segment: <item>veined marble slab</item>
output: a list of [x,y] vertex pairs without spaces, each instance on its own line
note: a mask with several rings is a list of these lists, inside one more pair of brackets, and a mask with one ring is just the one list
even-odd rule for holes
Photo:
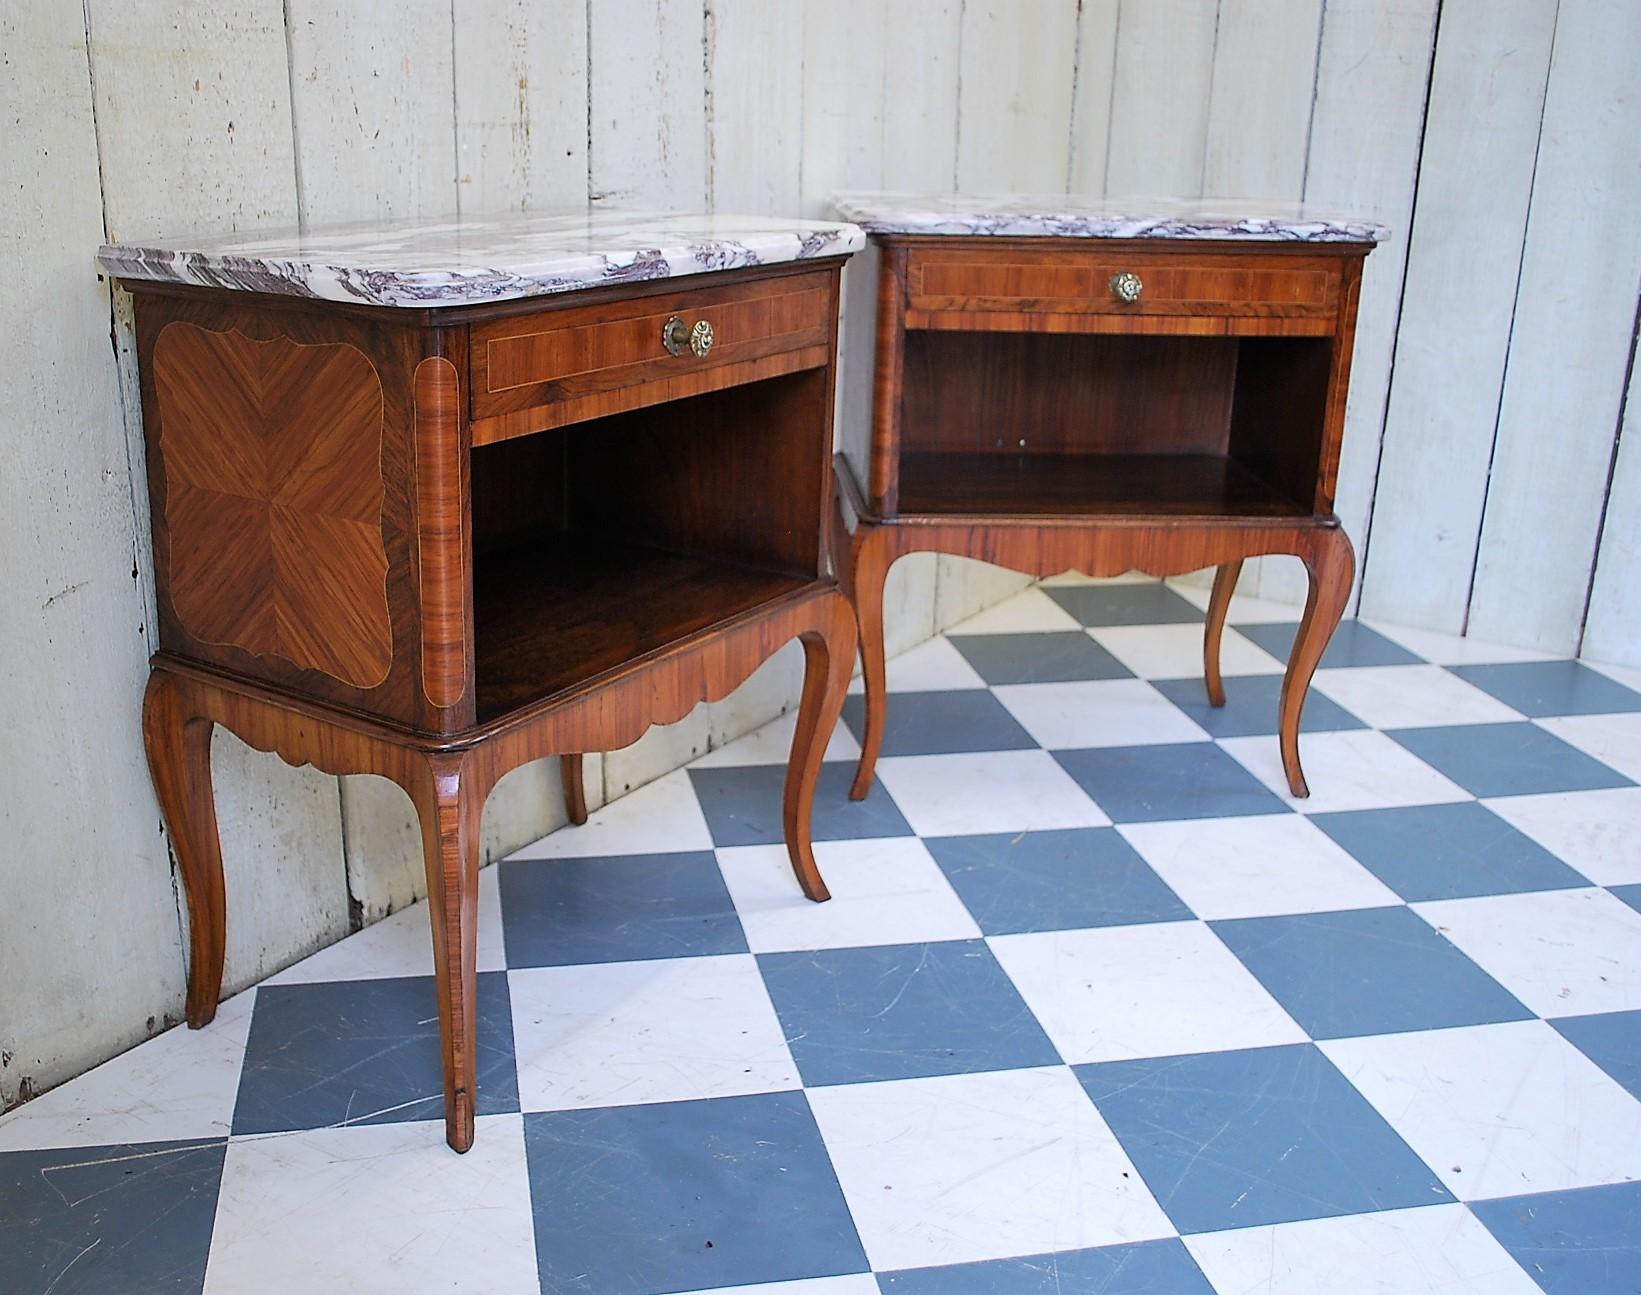
[[420,307],[460,305],[546,295],[627,282],[674,277],[852,253],[865,245],[864,233],[852,224],[767,217],[582,210],[397,224],[369,223],[317,229],[104,245],[97,258],[104,271],[119,279],[178,283],[383,306]]
[[843,219],[857,223],[871,233],[928,234],[1128,239],[1135,238],[1315,242],[1378,242],[1389,238],[1391,230],[1376,221],[1317,210],[1301,204],[1219,199],[1183,200],[1100,198],[1057,195],[913,194],[873,192],[847,192],[834,195],[833,208]]

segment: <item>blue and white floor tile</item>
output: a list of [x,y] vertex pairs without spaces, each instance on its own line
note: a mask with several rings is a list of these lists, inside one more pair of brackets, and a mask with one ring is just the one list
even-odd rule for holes
[[1380,624],[1346,624],[1322,663],[1305,717],[1309,800],[1288,796],[1274,736],[1279,669],[1296,627],[1293,609],[1235,598],[1224,653],[1228,706],[1207,707],[1198,665],[1205,589],[1060,577],[891,662],[890,728],[872,797],[846,799],[863,714],[857,688],[829,749],[816,809],[817,856],[836,899],[816,906],[799,897],[780,840],[780,793],[793,717],[723,747],[486,870],[481,881],[478,1140],[466,1157],[445,1149],[426,906],[414,906],[228,1000],[205,1031],[173,1030],[0,1118],[0,1291],[10,1294],[443,1290],[535,1295],[1313,1295],[1637,1295],[1641,1271],[1641,675]]

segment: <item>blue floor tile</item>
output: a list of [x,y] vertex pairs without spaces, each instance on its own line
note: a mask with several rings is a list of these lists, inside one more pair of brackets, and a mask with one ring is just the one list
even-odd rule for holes
[[511,967],[554,966],[747,952],[745,936],[712,852],[696,852],[535,861],[504,861],[498,865],[507,966]]
[[1115,823],[1222,817],[1288,812],[1291,808],[1216,744],[1205,742],[1132,747],[1083,749],[1053,752],[1054,758]]
[[1060,1056],[984,941],[970,940],[759,955],[759,966],[804,1083],[813,1086],[887,1080],[1059,1064]]
[[1641,1183],[1622,1184],[1474,1202],[1470,1208],[1501,1244],[1548,1295],[1634,1295],[1641,1290]]
[[[345,1124],[373,1124],[442,1119],[444,1109],[442,1060],[435,981],[431,976],[267,986],[258,989],[231,1128],[235,1135],[327,1127]],[[519,1110],[508,987],[505,972],[489,972],[478,976],[476,1112],[482,1116]]]
[[214,1222],[226,1143],[215,1140],[63,1148],[0,1153],[0,1291],[15,1295],[156,1295],[168,1292],[196,1294],[202,1289]]
[[[1215,739],[1274,734],[1279,730],[1278,711],[1282,677],[1276,675],[1236,676],[1225,679],[1226,703],[1222,708],[1209,705],[1202,678],[1154,680],[1152,685]],[[1314,688],[1309,693],[1302,714],[1301,731],[1334,731],[1365,728],[1366,724]]]
[[1635,910],[1641,913],[1641,883],[1608,887],[1612,893]]
[[1086,633],[1075,631],[1056,632],[962,635],[951,635],[948,640],[989,685],[1102,680],[1133,677],[1132,672]]
[[1523,722],[1450,726],[1386,731],[1387,735],[1476,797],[1493,797],[1631,786],[1631,780],[1534,724]]
[[1312,815],[1310,820],[1405,900],[1414,902],[1576,887],[1588,884],[1587,879],[1478,802]]
[[1220,921],[1210,924],[1218,936],[1314,1040],[1529,1019],[1532,1014],[1495,980],[1405,906]]
[[[689,769],[689,775],[716,847],[784,843],[783,809],[786,768],[781,765]],[[912,835],[912,831],[887,790],[875,779],[865,800],[853,801],[848,794],[856,766],[852,763],[825,763],[818,778],[811,823],[812,839],[819,841],[875,838]]]
[[1632,1095],[1641,1100],[1641,1009],[1556,1019],[1548,1022],[1559,1032]]
[[1312,1044],[1075,1066],[1082,1084],[1180,1232],[1192,1233],[1415,1206],[1451,1200],[1449,1193],[1397,1134]]
[[1177,1237],[1140,1243],[879,1274],[877,1283],[884,1295],[1214,1295],[1214,1290]]
[[[1032,749],[1038,744],[988,689],[957,690],[896,693],[889,697],[882,756],[897,756]],[[842,719],[857,740],[864,740],[864,698],[858,694],[846,697]]]
[[1450,671],[1530,718],[1641,711],[1641,694],[1572,659],[1541,662],[1452,666]]
[[[1335,668],[1423,664],[1423,659],[1358,621],[1347,619],[1338,624],[1318,668]],[[1298,625],[1298,621],[1266,624],[1236,624],[1236,630],[1282,662],[1289,660]]]
[[1044,586],[1042,591],[1083,625],[1089,627],[1174,624],[1204,621],[1204,611],[1162,584],[1119,584],[1115,585],[1086,585]]
[[719,1099],[525,1115],[525,1139],[542,1289],[555,1295],[649,1295],[865,1272],[867,1262],[807,1101],[801,1092],[780,1092]]
[[987,936],[1189,919],[1195,915],[1114,828],[1085,828],[924,839],[926,846],[982,930]]

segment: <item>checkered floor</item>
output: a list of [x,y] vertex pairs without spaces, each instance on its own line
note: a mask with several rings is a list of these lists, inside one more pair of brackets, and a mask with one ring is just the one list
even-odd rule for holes
[[1316,678],[1303,750],[1313,798],[1286,797],[1272,729],[1293,611],[1239,600],[1224,650],[1230,705],[1210,711],[1198,675],[1203,594],[1153,582],[1064,582],[1032,590],[892,662],[890,725],[878,787],[861,805],[844,798],[856,741],[840,728],[817,800],[817,855],[837,899],[817,907],[800,899],[780,846],[779,790],[790,716],[485,870],[481,922],[479,1134],[464,1158],[443,1148],[435,1013],[425,912],[418,905],[232,999],[207,1031],[174,1030],[0,1119],[0,1292],[375,1291],[957,1295],[1623,1292],[1641,1292],[1641,676],[1405,631],[1346,623]]

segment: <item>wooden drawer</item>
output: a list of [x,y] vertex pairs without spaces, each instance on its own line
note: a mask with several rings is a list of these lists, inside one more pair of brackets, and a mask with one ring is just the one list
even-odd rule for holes
[[[825,270],[589,306],[558,309],[474,325],[470,333],[471,396],[474,442],[480,444],[828,363],[833,346],[836,271]],[[687,331],[703,321],[711,328],[712,342],[705,354],[669,352],[663,337],[672,319],[682,319]]]
[[[941,315],[1040,317],[1066,316],[1220,321],[1240,317],[1332,321],[1337,315],[1341,265],[1334,256],[1280,252],[1222,252],[1137,250],[1116,245],[1082,249],[1033,250],[1008,247],[956,250],[916,249],[907,258],[908,327],[954,326]],[[1116,279],[1123,275],[1138,276],[1138,297],[1130,302],[1119,295]],[[1212,324],[1200,331],[1224,331],[1224,324]]]

